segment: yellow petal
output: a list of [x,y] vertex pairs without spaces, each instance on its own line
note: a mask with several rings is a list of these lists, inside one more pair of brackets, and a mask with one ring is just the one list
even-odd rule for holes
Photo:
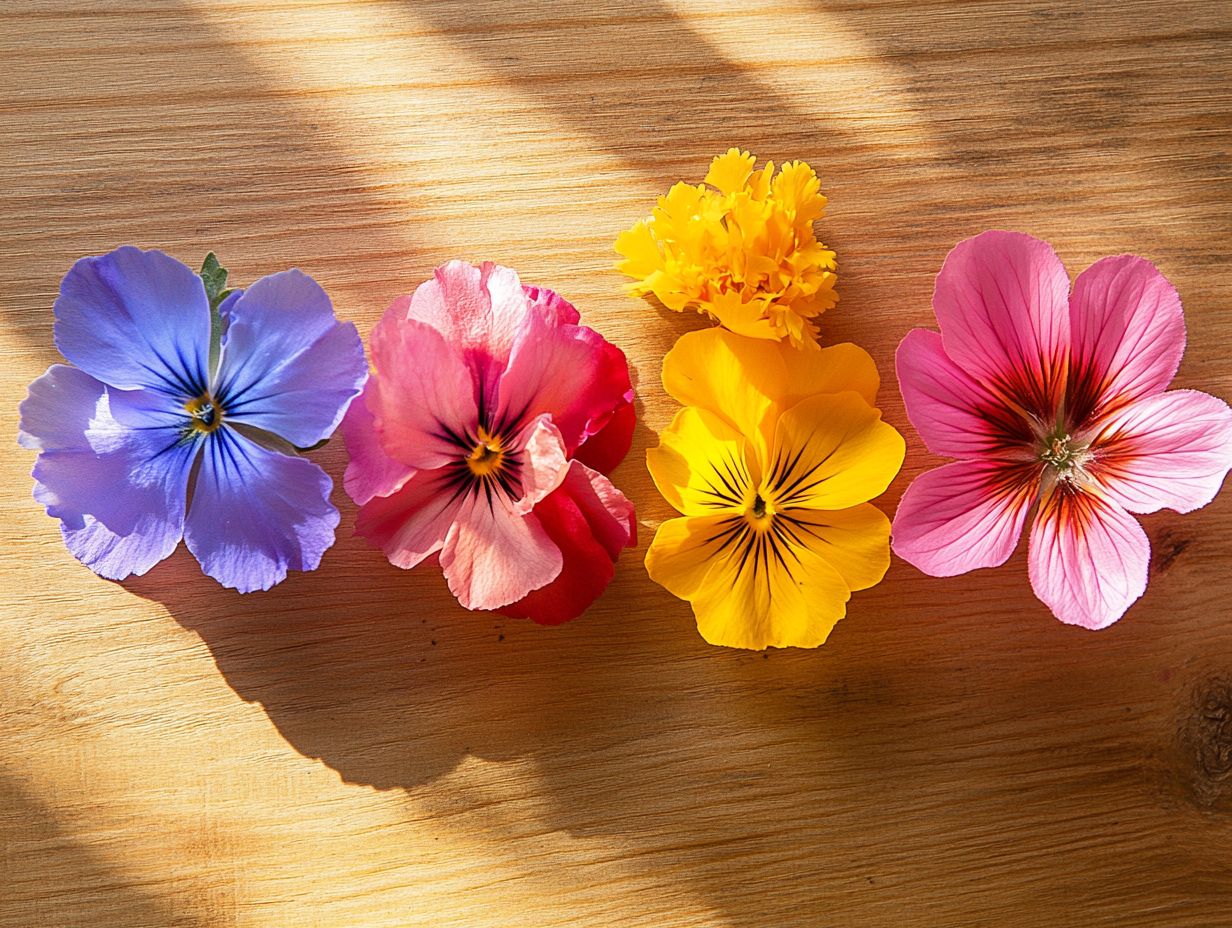
[[617,238],[614,249],[626,259],[617,263],[617,269],[634,279],[644,279],[663,268],[663,257],[649,224],[644,220],[638,222],[631,228],[621,233]]
[[716,556],[692,603],[700,634],[711,644],[760,650],[769,647],[816,647],[823,643],[838,620],[844,616],[850,592],[838,570],[808,548],[798,548],[776,554],[758,548],[769,543],[756,541],[748,555],[735,543]]
[[763,457],[772,445],[774,421],[769,415],[772,405],[786,410],[809,396],[853,390],[870,404],[874,404],[880,380],[873,360],[864,350],[848,342],[808,353],[777,342],[745,338],[715,328],[684,334],[664,358],[663,381],[666,391],[682,404],[703,407],[722,416],[740,432],[756,439],[755,448]]
[[731,148],[725,154],[715,157],[705,178],[705,183],[712,185],[725,195],[733,193],[743,188],[754,166],[756,159],[750,152],[742,152],[736,148]]
[[739,433],[748,437],[759,460],[766,458],[773,426],[770,416],[773,408],[771,397],[759,386],[758,381],[767,379],[751,368],[766,358],[774,359],[774,353],[767,355],[748,351],[748,345],[761,345],[774,349],[775,343],[750,340],[715,328],[684,334],[664,358],[663,381],[666,391],[684,405],[703,408],[721,417]]
[[733,519],[744,519],[740,515],[712,515],[671,519],[660,525],[647,551],[645,565],[651,579],[679,598],[688,600],[697,595],[715,557],[721,556],[725,529]]
[[775,509],[803,508],[832,510],[845,509],[867,501],[883,493],[901,468],[905,450],[904,440],[894,428],[881,420],[879,411],[854,392],[814,396],[803,400],[779,416],[771,464],[766,473],[766,484]]
[[811,549],[839,571],[848,587],[854,591],[870,588],[882,580],[890,564],[890,520],[875,506],[865,503],[848,509],[828,511],[820,510],[794,509],[777,513],[773,518],[785,521],[782,530],[790,538]]
[[661,433],[659,446],[647,450],[647,466],[659,491],[670,504],[684,515],[710,515],[723,512],[743,512],[752,496],[759,472],[746,463],[746,440],[730,424],[711,412],[695,407],[686,407],[678,412],[670,426]]

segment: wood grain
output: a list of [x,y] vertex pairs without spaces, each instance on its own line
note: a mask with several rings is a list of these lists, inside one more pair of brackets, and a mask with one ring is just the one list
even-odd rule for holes
[[[762,655],[708,648],[687,608],[647,581],[640,555],[666,509],[643,471],[643,451],[674,411],[657,382],[662,352],[697,321],[624,297],[610,244],[676,178],[700,178],[711,156],[735,143],[771,159],[804,158],[820,170],[832,205],[819,229],[840,255],[842,304],[825,319],[824,338],[865,344],[883,369],[885,415],[910,437],[908,465],[883,502],[891,510],[910,478],[932,463],[907,425],[892,372],[893,347],[910,326],[930,323],[931,280],[951,244],[988,226],[1022,229],[1052,241],[1073,273],[1103,255],[1134,250],[1159,263],[1185,298],[1191,341],[1178,383],[1231,397],[1232,7],[1223,2],[1012,2],[583,0],[9,2],[0,18],[0,468],[0,926],[21,926],[534,926],[1226,926],[1232,923],[1232,495],[1184,518],[1166,513],[1145,520],[1155,548],[1150,591],[1121,624],[1095,634],[1059,625],[1030,597],[1021,550],[1006,568],[941,582],[897,562],[882,586],[859,595],[823,650]],[[165,248],[189,263],[215,249],[241,282],[295,264],[315,276],[366,334],[386,304],[450,257],[497,259],[568,296],[635,364],[643,423],[616,480],[640,507],[642,547],[622,558],[613,588],[580,622],[554,630],[461,611],[432,571],[401,573],[351,535],[352,507],[322,570],[246,598],[207,583],[184,555],[123,586],[99,580],[66,555],[54,525],[29,497],[31,456],[15,448],[16,408],[28,382],[53,361],[51,300],[72,259],[127,242]],[[315,455],[338,478],[344,454],[336,442]]]

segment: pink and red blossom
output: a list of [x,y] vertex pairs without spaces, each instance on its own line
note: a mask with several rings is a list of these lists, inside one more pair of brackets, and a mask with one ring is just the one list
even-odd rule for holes
[[633,393],[625,355],[591,328],[580,325],[576,308],[550,290],[523,286],[514,270],[489,263],[477,267],[456,260],[440,268],[411,295],[395,301],[371,334],[373,375],[342,425],[351,457],[345,478],[346,490],[360,507],[356,530],[382,549],[394,565],[408,569],[430,558],[439,561],[451,590],[465,608],[493,610],[547,624],[565,622],[583,612],[610,583],[619,551],[635,543],[634,507],[606,476],[627,454],[634,424]]
[[1145,259],[1128,255],[1103,258],[1078,276],[1071,290],[1065,269],[1049,244],[1019,233],[989,231],[958,244],[948,256],[937,279],[933,306],[942,332],[917,329],[906,335],[897,352],[897,371],[909,417],[931,452],[958,459],[917,477],[904,496],[893,523],[893,551],[931,576],[951,576],[1006,562],[1030,516],[1029,575],[1035,594],[1064,622],[1098,630],[1115,622],[1145,592],[1150,551],[1147,536],[1132,514],[1167,508],[1186,513],[1212,501],[1232,464],[1232,412],[1222,400],[1191,390],[1166,391],[1178,368],[1186,341],[1180,297],[1164,276]]

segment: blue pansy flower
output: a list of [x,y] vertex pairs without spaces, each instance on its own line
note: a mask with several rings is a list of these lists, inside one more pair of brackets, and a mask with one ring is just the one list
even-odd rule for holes
[[21,408],[20,444],[40,452],[34,468],[35,498],[59,521],[68,550],[99,575],[114,579],[143,574],[174,551],[182,538],[207,575],[242,592],[267,589],[284,579],[289,569],[313,570],[333,541],[340,514],[329,500],[333,481],[318,465],[295,453],[329,438],[368,376],[362,345],[354,324],[338,322],[326,292],[298,269],[265,276],[244,290],[224,291],[226,272],[209,256],[201,275],[162,252],[123,247],[108,254],[78,260],[65,277],[54,307],[56,345],[72,366],[56,364],[33,383]]

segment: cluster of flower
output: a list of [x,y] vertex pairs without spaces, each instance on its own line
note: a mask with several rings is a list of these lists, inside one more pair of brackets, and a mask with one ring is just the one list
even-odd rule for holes
[[[1213,500],[1232,464],[1232,412],[1222,400],[1191,390],[1167,391],[1184,351],[1185,325],[1177,292],[1152,264],[1129,255],[1099,260],[1073,282],[1048,244],[1019,233],[988,231],[954,247],[938,275],[933,305],[941,331],[912,330],[898,347],[896,372],[909,419],[930,451],[957,460],[916,477],[891,521],[872,504],[900,472],[906,444],[875,406],[880,379],[871,356],[853,344],[818,346],[816,316],[835,304],[835,257],[813,234],[825,204],[815,172],[801,161],[755,171],[753,155],[733,149],[713,161],[704,185],[676,184],[652,214],[616,240],[632,292],[708,314],[723,327],[685,334],[663,360],[663,385],[683,407],[647,457],[654,484],[681,516],[661,523],[645,557],[650,577],[692,606],[706,641],[743,648],[818,646],[845,612],[851,593],[881,582],[893,552],[930,575],[950,576],[1008,561],[1030,516],[1029,570],[1034,593],[1064,622],[1100,629],[1116,621],[1146,589],[1150,542],[1131,513],[1196,509]],[[341,428],[350,454],[344,487],[359,508],[355,527],[400,568],[437,562],[462,606],[557,624],[581,615],[610,583],[620,551],[637,543],[634,506],[608,478],[630,448],[636,413],[627,360],[555,292],[523,284],[510,268],[452,262],[389,308],[370,336],[371,372],[356,328],[338,321],[323,289],[294,269],[234,290],[212,254],[198,274],[162,252],[125,247],[74,264],[55,303],[55,341],[70,365],[56,364],[33,383],[21,410],[20,443],[37,452],[34,496],[60,524],[69,551],[98,574],[115,580],[144,573],[184,542],[208,575],[241,592],[268,589],[294,570],[316,569],[340,522],[329,475],[303,455]]]

